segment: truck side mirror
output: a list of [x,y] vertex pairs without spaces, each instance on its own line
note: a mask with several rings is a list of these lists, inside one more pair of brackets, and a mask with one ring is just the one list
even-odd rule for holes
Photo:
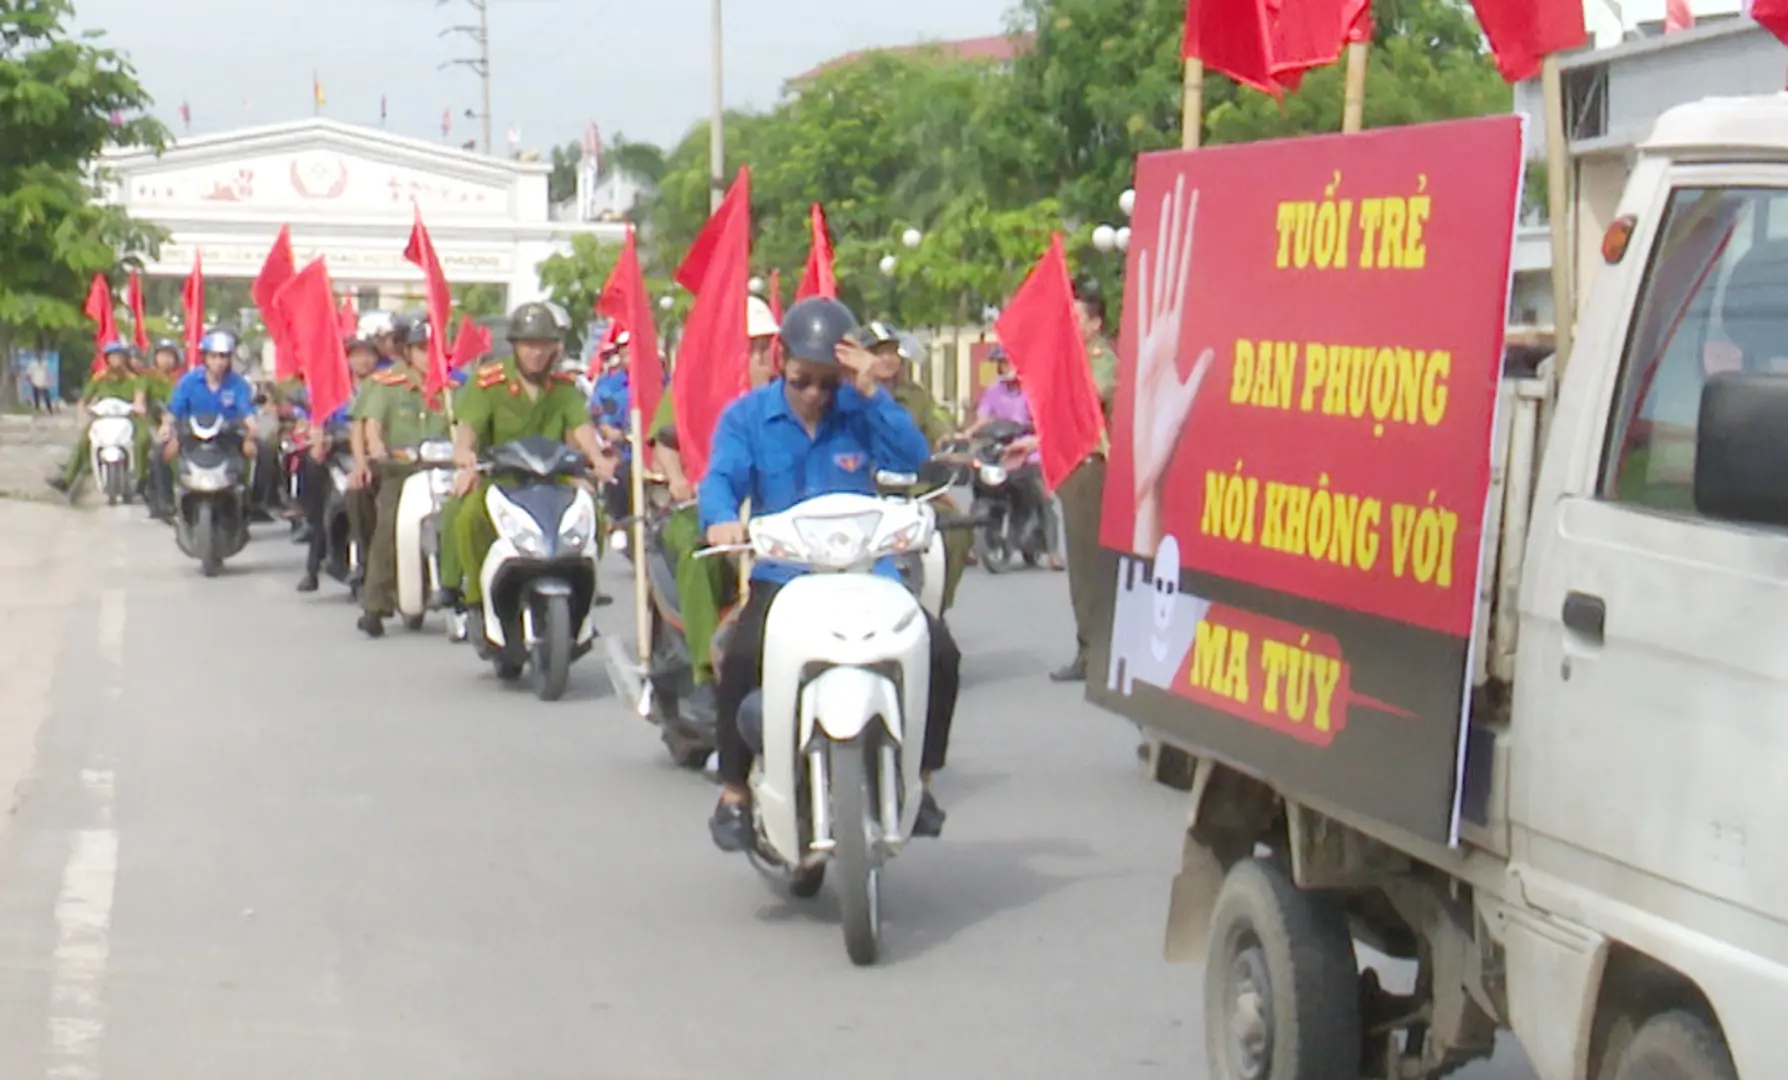
[[1707,379],[1700,402],[1694,473],[1694,500],[1697,511],[1706,516],[1751,524],[1788,527],[1788,376],[1746,373],[1722,373]]

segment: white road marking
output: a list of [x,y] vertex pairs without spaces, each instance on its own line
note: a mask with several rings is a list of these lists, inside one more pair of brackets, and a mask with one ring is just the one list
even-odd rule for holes
[[60,893],[54,911],[57,933],[47,1030],[47,1077],[56,1080],[100,1080],[101,1045],[106,1027],[101,993],[109,960],[111,919],[118,864],[118,837],[113,825],[114,775],[109,769],[83,770],[82,779],[102,827],[78,831],[62,876]]
[[124,588],[109,588],[100,595],[98,622],[98,645],[99,657],[107,669],[105,691],[108,698],[115,701],[122,697],[123,651],[127,609]]

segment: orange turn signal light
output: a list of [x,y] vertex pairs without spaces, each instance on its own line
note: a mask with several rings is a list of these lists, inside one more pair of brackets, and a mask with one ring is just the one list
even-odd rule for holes
[[1631,239],[1636,223],[1634,215],[1625,215],[1615,220],[1607,229],[1602,240],[1601,250],[1605,263],[1612,265],[1619,263],[1624,256]]

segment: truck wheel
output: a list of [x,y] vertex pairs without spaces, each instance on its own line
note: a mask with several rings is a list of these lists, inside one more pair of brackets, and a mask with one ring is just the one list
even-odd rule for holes
[[1227,872],[1214,909],[1205,982],[1206,1045],[1212,1080],[1358,1080],[1364,1038],[1359,1008],[1358,969],[1344,910],[1333,896],[1299,890],[1280,868],[1255,858],[1239,861]]
[[1673,1011],[1660,1014],[1646,1021],[1632,1037],[1613,1072],[1613,1080],[1737,1080],[1738,1074],[1717,1027],[1690,1012]]

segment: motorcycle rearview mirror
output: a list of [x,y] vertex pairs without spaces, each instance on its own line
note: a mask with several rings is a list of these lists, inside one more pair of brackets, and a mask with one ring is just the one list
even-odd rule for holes
[[895,472],[884,470],[878,470],[875,475],[875,480],[878,485],[886,487],[909,487],[918,482],[918,475],[914,473]]

